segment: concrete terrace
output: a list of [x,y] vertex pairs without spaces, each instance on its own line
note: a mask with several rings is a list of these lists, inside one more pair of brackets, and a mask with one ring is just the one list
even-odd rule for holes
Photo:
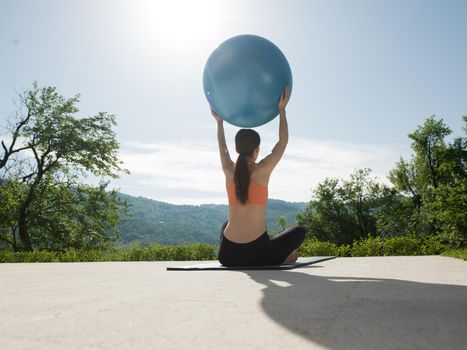
[[340,258],[293,270],[257,271],[166,271],[166,267],[196,263],[192,261],[77,263],[0,264],[0,349],[288,349],[458,349],[467,347],[467,262],[452,258],[436,256],[419,257],[390,257]]

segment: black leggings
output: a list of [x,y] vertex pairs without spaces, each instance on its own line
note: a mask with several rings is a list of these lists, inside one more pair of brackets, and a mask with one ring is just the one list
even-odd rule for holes
[[305,231],[303,227],[299,226],[294,226],[271,238],[269,236],[266,231],[259,237],[251,242],[243,243],[238,243],[231,241],[224,236],[224,231],[229,221],[226,221],[222,226],[220,238],[220,246],[218,254],[218,259],[223,266],[245,266],[274,265],[281,264],[288,256],[291,253],[301,245],[305,238]]

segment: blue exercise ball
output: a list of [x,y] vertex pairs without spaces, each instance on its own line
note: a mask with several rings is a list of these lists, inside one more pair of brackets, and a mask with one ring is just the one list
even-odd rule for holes
[[287,84],[292,92],[292,73],[286,58],[279,48],[270,41],[262,37],[254,35],[239,35],[225,41],[211,53],[206,63],[203,74],[203,84],[205,96],[212,108],[222,119],[231,124],[240,127],[256,127],[264,124],[272,120],[279,114],[278,103],[280,96]]

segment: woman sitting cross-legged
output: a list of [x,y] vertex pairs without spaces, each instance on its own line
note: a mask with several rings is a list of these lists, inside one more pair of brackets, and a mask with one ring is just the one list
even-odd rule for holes
[[235,164],[231,159],[226,145],[223,125],[223,121],[211,108],[211,112],[217,123],[217,132],[222,168],[226,178],[226,185],[229,204],[229,214],[228,219],[221,228],[220,243],[218,258],[221,264],[225,266],[247,266],[272,265],[297,261],[298,255],[295,250],[301,245],[305,238],[305,230],[299,226],[292,227],[271,238],[267,234],[265,217],[268,194],[268,184],[271,173],[278,163],[284,153],[288,140],[288,129],[285,110],[289,97],[289,88],[286,87],[280,98],[278,106],[280,113],[279,140],[270,154],[260,161],[256,162],[260,149],[260,135],[252,129],[240,129],[235,136],[236,150],[239,155]]

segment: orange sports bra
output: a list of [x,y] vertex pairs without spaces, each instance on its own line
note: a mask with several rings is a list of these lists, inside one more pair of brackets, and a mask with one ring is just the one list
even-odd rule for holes
[[[254,181],[250,180],[248,191],[248,201],[244,204],[249,204],[266,205],[268,197],[268,187],[260,184]],[[236,190],[235,183],[232,181],[227,187],[227,192],[229,205],[241,205],[241,203],[236,196]]]

